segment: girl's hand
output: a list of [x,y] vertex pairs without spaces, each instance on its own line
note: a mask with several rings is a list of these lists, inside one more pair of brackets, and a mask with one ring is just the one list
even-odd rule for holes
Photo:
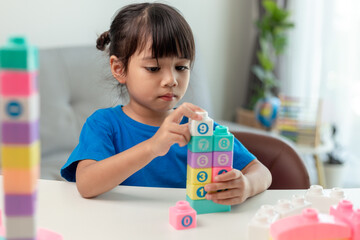
[[240,170],[234,169],[226,173],[216,176],[214,180],[217,183],[212,183],[205,185],[205,191],[209,192],[205,195],[206,199],[211,200],[216,203],[221,204],[228,205],[232,205],[239,204],[245,201],[250,195],[250,184],[248,180],[244,174]]
[[202,120],[202,117],[195,112],[200,111],[205,111],[197,106],[190,103],[183,103],[168,116],[164,121],[159,129],[153,137],[148,141],[150,142],[152,151],[155,156],[162,156],[166,154],[169,150],[172,145],[176,143],[181,147],[185,146],[189,142],[190,138],[190,133],[189,129],[188,124],[179,124],[184,116],[196,120]]

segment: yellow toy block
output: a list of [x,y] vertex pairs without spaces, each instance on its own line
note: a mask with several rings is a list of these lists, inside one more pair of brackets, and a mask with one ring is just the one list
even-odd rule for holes
[[189,182],[191,184],[200,184],[204,185],[208,183],[211,183],[212,173],[212,168],[192,168],[191,166],[187,165],[187,182]]
[[7,194],[31,194],[36,190],[37,182],[38,177],[39,179],[40,166],[38,165],[28,169],[5,168],[2,171],[4,177],[3,179],[4,193]]
[[7,168],[28,169],[39,165],[40,161],[40,141],[37,141],[29,145],[2,145],[1,147],[1,151],[2,165],[3,169]]
[[205,184],[203,185],[192,184],[188,182],[187,181],[186,191],[187,195],[191,198],[189,199],[196,200],[205,199],[206,192],[204,188]]

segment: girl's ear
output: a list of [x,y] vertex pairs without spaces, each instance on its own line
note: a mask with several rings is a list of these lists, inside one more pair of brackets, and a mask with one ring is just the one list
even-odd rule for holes
[[126,78],[125,69],[123,64],[116,56],[112,55],[110,58],[110,65],[112,74],[117,81],[122,84],[125,84],[126,82]]

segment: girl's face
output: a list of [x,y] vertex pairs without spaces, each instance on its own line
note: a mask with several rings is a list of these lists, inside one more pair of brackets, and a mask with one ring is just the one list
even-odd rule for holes
[[148,111],[160,113],[160,112],[164,113],[173,108],[185,94],[188,86],[190,75],[190,60],[176,57],[170,57],[158,58],[158,61],[152,57],[151,45],[149,45],[141,52],[135,52],[135,54],[131,56],[128,66],[127,72],[119,78],[115,76],[120,83],[126,84],[130,99],[129,106],[134,110]]

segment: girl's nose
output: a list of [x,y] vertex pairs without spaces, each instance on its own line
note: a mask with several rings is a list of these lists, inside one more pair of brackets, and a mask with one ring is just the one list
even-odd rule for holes
[[162,82],[162,86],[170,87],[174,87],[178,85],[178,83],[176,79],[176,76],[174,72],[170,71],[169,73],[165,74]]

